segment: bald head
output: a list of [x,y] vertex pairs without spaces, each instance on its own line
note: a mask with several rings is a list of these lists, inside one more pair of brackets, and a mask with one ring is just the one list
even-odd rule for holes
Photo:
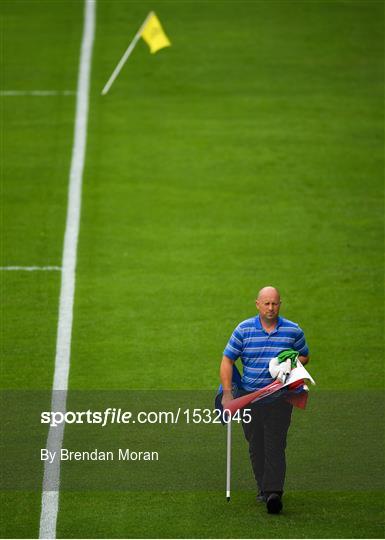
[[280,306],[280,294],[278,290],[274,287],[270,286],[266,286],[261,289],[258,294],[256,301],[256,306],[259,312],[260,320],[261,318],[262,323],[269,327],[274,326],[277,322],[279,314]]
[[272,295],[278,297],[279,302],[280,300],[280,294],[278,289],[274,287],[270,286],[265,286],[258,292],[257,299],[258,300],[267,295],[269,296]]

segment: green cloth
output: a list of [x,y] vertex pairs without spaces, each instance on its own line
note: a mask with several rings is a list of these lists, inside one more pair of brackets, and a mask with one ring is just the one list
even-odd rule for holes
[[288,349],[283,351],[278,355],[278,363],[280,363],[284,362],[289,359],[291,360],[291,368],[294,369],[297,365],[297,361],[299,356],[298,352],[292,349]]

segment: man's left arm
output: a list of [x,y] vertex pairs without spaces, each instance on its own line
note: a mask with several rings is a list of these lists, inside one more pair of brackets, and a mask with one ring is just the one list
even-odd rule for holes
[[298,358],[302,365],[304,365],[308,363],[310,358],[309,354],[309,350],[306,341],[305,336],[303,331],[299,326],[298,329],[298,333],[295,340],[293,348],[299,353],[299,357]]
[[306,355],[300,355],[298,358],[298,359],[302,364],[303,365],[307,364],[309,362],[310,358],[310,356],[308,355],[304,356]]

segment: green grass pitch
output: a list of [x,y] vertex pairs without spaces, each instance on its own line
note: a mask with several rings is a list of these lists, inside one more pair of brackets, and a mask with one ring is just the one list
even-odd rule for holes
[[[309,411],[295,413],[288,448],[288,485],[283,516],[273,517],[255,503],[253,490],[234,487],[231,504],[225,503],[223,470],[216,490],[114,491],[61,491],[57,537],[80,538],[381,538],[384,533],[383,492],[383,425],[379,412],[383,403],[383,153],[384,3],[373,0],[245,0],[165,1],[97,0],[96,33],[93,54],[87,148],[83,185],[69,388],[81,391],[154,390],[213,391],[217,389],[219,361],[225,344],[236,323],[253,315],[255,292],[267,283],[277,286],[283,294],[282,315],[302,324],[312,353],[309,368],[317,383]],[[1,95],[2,266],[61,266],[76,96],[61,93],[49,96]],[[76,90],[80,46],[83,24],[82,0],[1,0],[2,33],[1,91]],[[47,390],[47,400],[53,377],[60,285],[60,272],[1,271],[1,388],[11,390]],[[38,537],[41,491],[2,490],[1,537],[12,538]],[[107,96],[100,91],[149,10],[156,11],[173,45],[152,56],[141,39]],[[299,486],[293,482],[294,470],[305,481]],[[294,450],[300,443],[300,462]]]

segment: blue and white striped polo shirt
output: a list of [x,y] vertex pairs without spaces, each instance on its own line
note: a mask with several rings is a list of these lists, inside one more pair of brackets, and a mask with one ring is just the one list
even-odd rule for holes
[[308,356],[308,349],[303,331],[297,324],[279,316],[276,328],[270,333],[266,332],[261,324],[259,316],[255,316],[240,323],[234,331],[225,349],[223,354],[235,361],[240,357],[242,361],[243,367],[242,385],[245,390],[250,391],[257,390],[264,387],[274,381],[269,372],[269,361],[283,351],[290,348],[298,351],[300,355]]

